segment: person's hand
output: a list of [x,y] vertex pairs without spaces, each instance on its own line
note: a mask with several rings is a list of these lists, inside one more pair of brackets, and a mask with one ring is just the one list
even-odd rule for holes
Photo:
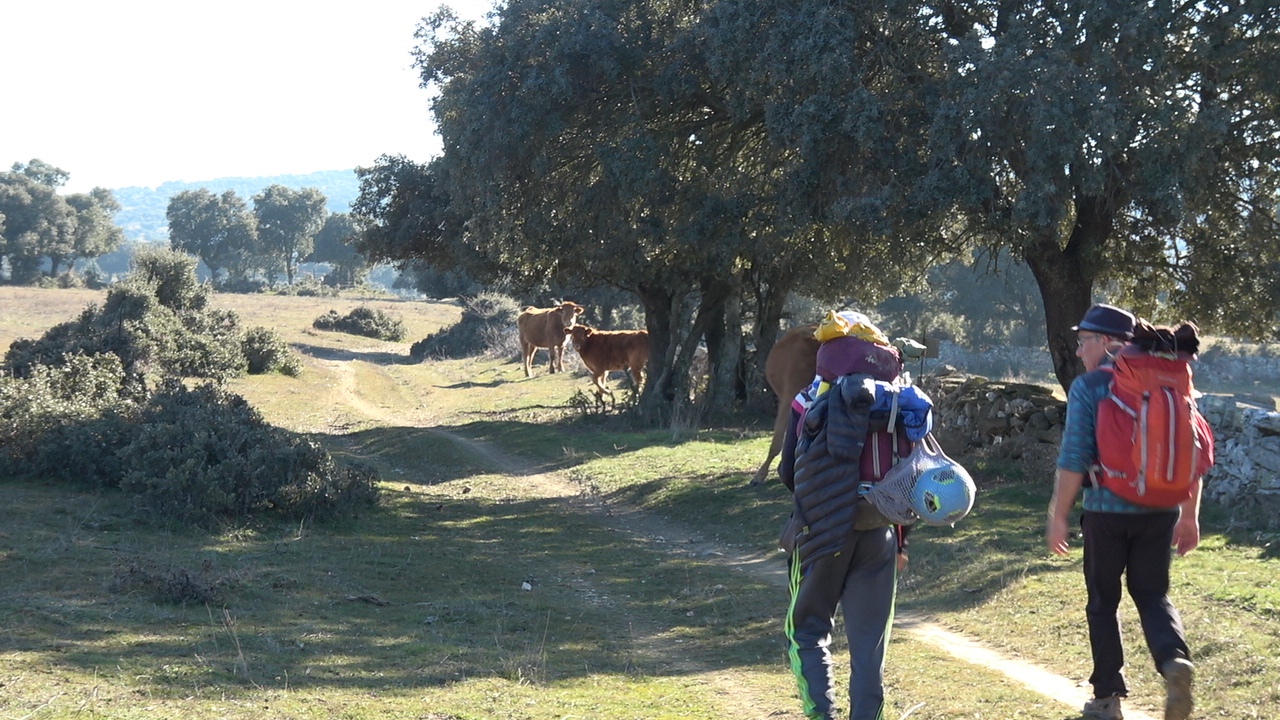
[[1047,545],[1050,551],[1059,555],[1066,555],[1068,552],[1068,523],[1066,519],[1050,518],[1047,525],[1046,534]]
[[1175,526],[1173,536],[1173,544],[1179,556],[1184,556],[1198,546],[1200,535],[1198,519],[1194,514],[1184,513]]
[[900,573],[904,572],[908,564],[908,554],[904,551],[899,551],[897,554],[897,571]]

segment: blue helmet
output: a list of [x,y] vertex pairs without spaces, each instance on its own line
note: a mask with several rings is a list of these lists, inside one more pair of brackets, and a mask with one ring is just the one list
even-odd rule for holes
[[911,503],[913,511],[926,523],[931,525],[948,526],[964,518],[972,508],[977,488],[972,479],[963,467],[951,460],[925,470],[920,474],[911,492]]

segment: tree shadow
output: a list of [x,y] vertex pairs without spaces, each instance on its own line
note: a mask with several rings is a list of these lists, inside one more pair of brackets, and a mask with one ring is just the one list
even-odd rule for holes
[[[38,588],[25,583],[0,600],[0,610],[8,619],[0,648],[30,655],[52,668],[120,668],[120,676],[163,695],[190,695],[193,687],[331,687],[392,692],[492,676],[518,681],[575,679],[601,673],[639,673],[649,676],[680,675],[691,659],[716,668],[755,664],[762,655],[779,652],[778,617],[784,606],[780,589],[707,562],[677,547],[641,543],[555,498],[513,501],[389,491],[382,511],[339,527],[313,530],[284,526],[258,529],[256,538],[233,541],[192,533],[147,538],[134,533],[98,533],[46,564]],[[113,580],[124,566],[143,560],[227,579],[220,597],[208,603],[174,604],[163,586],[120,588]],[[12,573],[12,560],[0,565],[0,573]]]
[[343,362],[358,360],[381,366],[418,364],[419,361],[406,354],[378,351],[360,351],[303,343],[292,343],[292,347],[302,354],[324,361]]

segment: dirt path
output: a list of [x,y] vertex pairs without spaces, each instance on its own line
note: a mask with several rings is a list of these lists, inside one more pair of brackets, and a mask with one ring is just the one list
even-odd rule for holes
[[[638,544],[662,544],[696,555],[708,562],[748,574],[781,587],[786,587],[788,580],[784,565],[774,553],[752,553],[711,541],[691,530],[637,509],[608,505],[559,473],[530,473],[527,462],[504,453],[488,444],[461,436],[443,427],[424,425],[423,429],[450,440],[490,464],[501,473],[519,477],[523,486],[536,489],[538,495],[559,500],[578,512],[591,514],[601,519],[604,524],[628,535]],[[1006,656],[962,635],[947,630],[923,617],[897,612],[894,626],[964,662],[999,671],[1010,679],[1073,711],[1078,710],[1089,696],[1085,688],[1068,679],[1026,661]],[[404,424],[408,420],[402,411],[392,412],[366,401],[360,396],[355,374],[349,362],[325,361],[325,365],[337,373],[339,386],[337,393],[350,408],[376,422]],[[706,668],[687,668],[705,674],[718,688],[728,711],[740,710],[739,717],[753,717],[761,707],[753,698],[740,698],[740,688],[733,688],[730,678],[718,678]],[[1136,708],[1125,708],[1126,720],[1158,720]],[[648,647],[641,642],[636,651],[652,656],[672,657],[658,647]]]

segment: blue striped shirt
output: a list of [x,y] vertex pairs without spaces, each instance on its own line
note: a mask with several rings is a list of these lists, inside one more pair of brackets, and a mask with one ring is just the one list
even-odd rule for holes
[[[1083,374],[1075,379],[1069,389],[1066,419],[1062,444],[1057,462],[1060,469],[1089,475],[1091,468],[1097,463],[1098,451],[1096,436],[1096,419],[1098,406],[1107,396],[1112,373],[1108,371],[1099,369]],[[1086,485],[1083,491],[1083,506],[1086,511],[1130,514],[1177,511],[1177,508],[1155,508],[1133,504],[1102,487]]]

